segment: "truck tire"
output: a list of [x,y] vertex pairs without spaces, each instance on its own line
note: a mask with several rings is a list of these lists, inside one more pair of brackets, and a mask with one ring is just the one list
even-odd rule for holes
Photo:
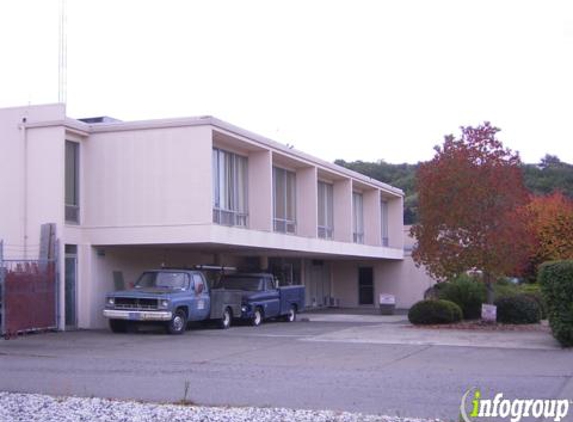
[[230,328],[232,319],[232,314],[231,309],[227,307],[223,312],[222,318],[218,321],[218,325],[220,329],[226,329]]
[[292,322],[296,321],[297,312],[296,310],[296,306],[292,305],[291,306],[287,314],[283,316],[282,320],[286,322]]
[[167,324],[167,333],[175,335],[180,335],[184,333],[186,329],[187,323],[187,318],[186,314],[182,309],[178,309],[173,316],[173,318]]
[[109,326],[112,332],[115,333],[126,333],[128,328],[127,321],[115,319],[110,319],[109,322]]
[[251,320],[251,325],[256,327],[261,325],[261,324],[263,321],[263,313],[260,307],[256,307],[253,313],[253,316]]

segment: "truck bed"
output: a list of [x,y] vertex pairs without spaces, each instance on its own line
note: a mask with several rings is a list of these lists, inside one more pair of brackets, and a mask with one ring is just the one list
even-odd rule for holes
[[289,312],[290,308],[294,305],[298,312],[304,310],[305,298],[305,287],[301,285],[295,285],[291,286],[283,286],[278,288],[280,297],[280,315],[285,315]]
[[223,315],[224,310],[227,306],[231,308],[234,317],[239,317],[241,314],[242,291],[238,290],[218,289],[213,289],[210,296],[211,300],[210,319],[221,319]]

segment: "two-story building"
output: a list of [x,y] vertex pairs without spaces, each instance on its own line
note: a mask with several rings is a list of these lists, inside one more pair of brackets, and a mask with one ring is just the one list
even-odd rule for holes
[[0,209],[0,237],[4,242],[4,257],[37,258],[41,224],[55,223],[60,271],[60,326],[99,327],[106,325],[101,313],[105,292],[114,289],[113,273],[120,271],[129,283],[143,270],[164,265],[216,264],[273,271],[283,283],[303,283],[307,290],[307,306],[376,307],[379,293],[396,293],[398,307],[407,307],[422,294],[403,294],[409,289],[400,269],[403,258],[403,191],[209,116],[126,122],[107,118],[73,119],[66,116],[65,105],[59,104],[0,109],[0,190],[3,200]]

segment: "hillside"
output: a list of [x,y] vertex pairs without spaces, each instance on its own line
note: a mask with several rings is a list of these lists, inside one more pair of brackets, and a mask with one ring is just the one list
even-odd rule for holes
[[[415,189],[415,176],[418,164],[391,164],[383,161],[373,162],[356,161],[350,162],[339,159],[335,163],[381,181],[400,188],[405,192],[404,213],[404,223],[409,224],[415,223],[417,219],[417,197]],[[573,165],[561,161],[557,156],[547,155],[537,164],[523,164],[524,183],[531,193],[539,195],[548,194],[558,189],[573,200]]]

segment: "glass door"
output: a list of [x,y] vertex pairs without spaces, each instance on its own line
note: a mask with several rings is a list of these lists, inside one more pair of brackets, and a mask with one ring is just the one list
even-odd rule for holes
[[65,250],[65,301],[64,306],[65,324],[67,328],[73,328],[77,327],[77,315],[76,311],[77,301],[76,299],[77,295],[77,246],[73,245],[66,245]]
[[359,282],[359,305],[374,305],[374,295],[373,272],[373,267],[360,267],[359,270],[358,280]]

